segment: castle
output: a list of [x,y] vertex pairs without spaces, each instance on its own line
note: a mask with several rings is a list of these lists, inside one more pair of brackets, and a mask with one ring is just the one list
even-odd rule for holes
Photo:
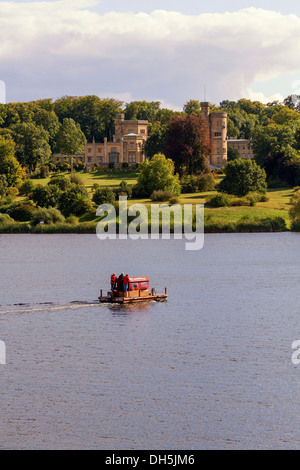
[[[102,167],[111,164],[115,166],[122,166],[122,164],[135,165],[143,162],[146,158],[144,151],[144,144],[148,137],[148,121],[144,120],[125,120],[124,114],[118,114],[115,121],[115,133],[113,137],[113,141],[108,141],[106,137],[103,143],[91,142],[86,142],[84,154],[72,155],[68,157],[70,164],[75,164],[82,160],[88,170],[92,170],[96,165]],[[227,163],[228,151],[229,147],[237,148],[241,158],[253,158],[253,154],[251,146],[251,141],[244,139],[228,139],[227,132],[227,124],[228,116],[226,112],[210,112],[210,103],[206,102],[201,102],[201,117],[205,120],[208,125],[212,151],[210,159],[210,166],[212,169],[224,167]],[[55,164],[59,160],[62,162],[68,156],[57,154],[53,156]]]
[[211,168],[220,168],[226,165],[228,157],[228,148],[231,147],[237,150],[241,158],[253,158],[253,154],[251,141],[246,139],[228,139],[227,132],[227,126],[228,116],[226,112],[210,112],[210,103],[206,102],[201,102],[201,117],[207,122],[210,134],[210,139],[212,150],[210,161]]

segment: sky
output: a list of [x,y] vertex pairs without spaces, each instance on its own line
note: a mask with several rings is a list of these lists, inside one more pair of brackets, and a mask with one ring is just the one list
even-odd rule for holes
[[265,102],[276,100],[281,101],[290,94],[300,94],[300,2],[293,0],[278,1],[214,0],[111,0],[84,0],[0,1],[0,102],[5,100],[5,88],[7,102],[24,101],[65,96],[97,95],[101,98],[115,98],[127,103],[135,100],[160,101],[162,107],[181,110],[189,99],[206,100],[216,104],[223,100],[237,100],[243,98]]

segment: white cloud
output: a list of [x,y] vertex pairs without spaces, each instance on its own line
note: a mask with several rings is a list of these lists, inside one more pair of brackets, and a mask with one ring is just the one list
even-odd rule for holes
[[113,92],[116,97],[126,94],[134,99],[153,99],[157,96],[163,96],[162,100],[176,107],[190,99],[203,99],[203,84],[207,85],[208,99],[214,102],[223,99],[260,96],[269,99],[250,90],[255,81],[269,80],[283,73],[297,73],[300,69],[298,54],[300,43],[300,18],[295,15],[283,15],[277,12],[253,8],[248,8],[233,13],[192,15],[157,10],[150,13],[124,13],[112,12],[102,15],[88,9],[99,2],[91,0],[63,0],[54,2],[36,2],[28,3],[0,2],[0,57],[9,95],[13,92],[20,99],[67,94],[84,94],[97,93],[108,97],[108,91]]

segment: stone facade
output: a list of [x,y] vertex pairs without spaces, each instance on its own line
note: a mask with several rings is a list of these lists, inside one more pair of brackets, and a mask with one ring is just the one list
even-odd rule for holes
[[224,112],[210,112],[210,104],[207,102],[201,102],[201,117],[208,123],[212,150],[210,161],[210,166],[213,168],[220,168],[226,165],[227,162],[228,146],[235,147],[239,152],[241,158],[253,158],[253,154],[252,150],[251,141],[244,139],[228,139],[227,134],[227,125],[228,115]]
[[141,163],[145,160],[144,148],[144,144],[148,136],[148,121],[140,120],[124,120],[124,114],[120,114],[116,117],[115,124],[115,134],[111,143],[105,138],[103,143],[98,143],[94,140],[90,143],[87,142],[85,146],[84,163],[88,169],[92,169],[95,165],[99,165],[100,167],[107,166],[112,163],[116,166],[122,166],[123,162],[129,165],[134,165]]

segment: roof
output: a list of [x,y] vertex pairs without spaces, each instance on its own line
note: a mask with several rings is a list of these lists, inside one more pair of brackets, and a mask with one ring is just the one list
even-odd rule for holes
[[140,134],[130,133],[122,136],[125,137],[141,137],[141,135]]

